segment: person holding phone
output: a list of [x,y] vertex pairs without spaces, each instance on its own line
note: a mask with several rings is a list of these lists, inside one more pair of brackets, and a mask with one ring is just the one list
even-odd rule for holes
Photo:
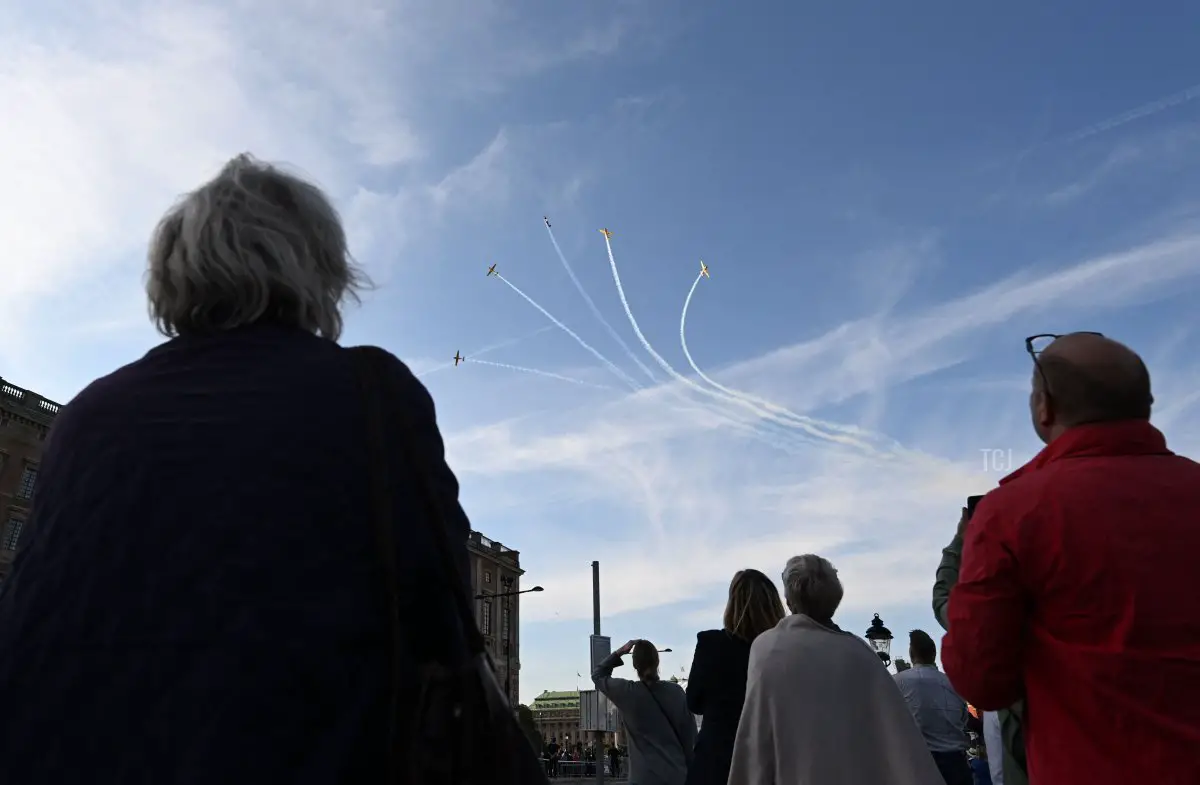
[[1023,727],[1030,780],[1058,785],[1125,785],[1131,782],[1200,783],[1200,607],[1189,600],[1195,596],[1196,554],[1200,549],[1200,464],[1169,451],[1164,434],[1150,423],[1153,398],[1147,366],[1128,347],[1094,332],[1032,337],[1025,342],[1034,363],[1029,407],[1033,426],[1046,448],[981,500],[964,529],[961,567],[946,610],[947,632],[941,647],[942,666],[958,693],[984,711],[1004,709],[1023,698],[1030,722]]
[[[1018,703],[1006,710],[982,712],[985,738],[990,750],[987,762],[993,785],[1027,785],[1028,779],[1021,725],[1022,703]],[[940,625],[948,630],[947,610],[951,592],[957,582],[962,554],[964,532],[980,501],[984,500],[984,495],[969,496],[963,508],[951,543],[944,548],[933,588],[933,611]]]

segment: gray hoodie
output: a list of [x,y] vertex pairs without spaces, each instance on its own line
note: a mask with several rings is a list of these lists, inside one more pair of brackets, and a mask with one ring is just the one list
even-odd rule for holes
[[612,677],[613,670],[623,664],[622,657],[615,652],[598,665],[592,676],[595,687],[620,710],[628,736],[630,785],[683,785],[692,759],[697,730],[695,718],[688,710],[684,690],[672,682],[630,680]]

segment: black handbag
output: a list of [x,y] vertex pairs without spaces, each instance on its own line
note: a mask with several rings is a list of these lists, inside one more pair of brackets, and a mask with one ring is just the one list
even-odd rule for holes
[[[359,347],[350,350],[366,415],[372,523],[387,585],[392,667],[389,690],[388,785],[545,785],[548,781],[532,746],[518,724],[514,712],[495,676],[494,666],[475,621],[472,603],[461,580],[448,536],[443,511],[423,463],[412,451],[411,425],[407,410],[391,410],[404,424],[405,436],[401,445],[422,497],[425,524],[431,528],[446,586],[451,590],[466,646],[460,655],[421,662],[416,673],[404,672],[405,622],[401,619],[391,497],[384,423],[385,401],[406,401],[393,384],[395,358],[375,347]],[[420,629],[408,629],[409,636],[421,635]],[[405,688],[416,681],[416,691]]]

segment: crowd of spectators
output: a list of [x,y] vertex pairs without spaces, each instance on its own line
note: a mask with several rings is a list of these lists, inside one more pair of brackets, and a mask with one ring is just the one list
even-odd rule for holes
[[[150,244],[146,292],[152,317],[168,341],[92,384],[61,410],[42,459],[39,485],[15,567],[0,592],[0,705],[11,720],[0,734],[0,782],[16,785],[244,783],[544,783],[548,772],[515,726],[468,607],[467,530],[429,394],[402,362],[382,349],[339,347],[343,303],[370,284],[348,254],[342,222],[321,190],[281,170],[241,155],[166,213]],[[1150,418],[1153,399],[1148,368],[1132,350],[1096,332],[1027,338],[1032,367],[1029,413],[1044,450],[963,510],[935,577],[932,609],[946,631],[941,647],[920,630],[910,634],[911,668],[892,676],[865,642],[833,622],[844,592],[834,565],[814,554],[796,556],[782,568],[782,595],[761,571],[734,575],[722,629],[700,632],[687,689],[659,678],[658,650],[648,640],[631,641],[595,668],[594,683],[621,709],[628,734],[627,772],[635,785],[965,785],[973,756],[997,785],[1200,784],[1200,611],[1190,590],[1200,543],[1200,465],[1171,451]],[[631,655],[635,679],[612,675]],[[973,728],[967,703],[984,713]]]

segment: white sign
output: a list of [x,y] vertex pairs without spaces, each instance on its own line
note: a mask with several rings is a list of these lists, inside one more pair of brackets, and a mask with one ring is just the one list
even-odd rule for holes
[[619,713],[616,707],[604,696],[597,690],[580,691],[580,724],[581,730],[596,732],[615,732],[619,730]]
[[592,673],[594,673],[599,664],[611,654],[611,638],[607,636],[602,636],[592,635],[590,638],[590,660]]

